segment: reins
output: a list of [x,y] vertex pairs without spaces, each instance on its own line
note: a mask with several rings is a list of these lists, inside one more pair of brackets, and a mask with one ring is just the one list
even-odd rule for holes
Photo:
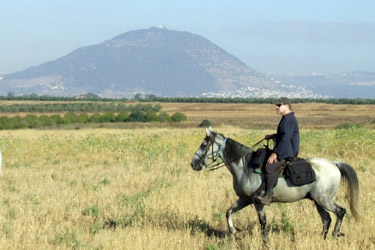
[[[251,148],[255,148],[257,146],[262,142],[265,140],[266,140],[266,138],[263,138],[263,139],[259,141],[253,145],[252,144]],[[267,146],[268,146],[269,139],[268,141],[267,139]]]
[[[225,164],[222,160],[222,162],[215,163],[220,156],[221,159],[220,155],[219,155],[223,148],[226,143],[227,139],[226,137],[223,142],[220,146],[217,152],[215,152],[214,153],[213,145],[212,146],[212,153],[210,153],[214,156],[215,155],[215,157],[212,157],[212,161],[210,164],[206,164],[205,162],[209,150],[205,151],[201,158],[203,161],[206,168],[204,171],[213,171],[221,168],[225,166]],[[250,147],[253,148],[257,146],[267,138],[264,138],[262,139]],[[213,140],[209,142],[211,143],[209,144],[214,144],[215,138],[213,138]],[[269,140],[267,140],[267,148],[268,146]]]

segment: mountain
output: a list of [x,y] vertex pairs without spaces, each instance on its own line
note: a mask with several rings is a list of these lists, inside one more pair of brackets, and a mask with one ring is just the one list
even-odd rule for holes
[[277,82],[284,83],[288,83],[289,85],[302,87],[314,93],[319,96],[325,97],[342,98],[367,98],[371,99],[375,98],[375,72],[353,71],[354,72],[335,74],[328,74],[326,75],[314,73],[302,75],[265,73],[267,74],[264,75],[270,79],[277,79]]
[[132,31],[125,33],[99,44],[80,48],[58,59],[14,73],[0,75],[0,95],[6,95],[11,92],[16,95],[31,94],[58,96],[75,96],[88,93],[94,93],[102,97],[134,97],[137,93],[176,97],[181,96],[234,97],[276,97],[283,96],[305,98],[339,97],[356,98],[375,98],[375,73],[357,71],[348,74],[326,75],[311,74],[311,75],[262,74],[250,68],[237,58],[203,37],[187,32],[154,27],[152,28]]
[[214,96],[275,94],[281,91],[290,92],[287,88],[283,87],[247,66],[237,58],[201,36],[186,32],[169,30],[164,28],[151,28],[127,32],[100,44],[80,48],[58,59],[14,73],[3,75],[0,79],[0,94],[4,95],[11,92],[17,95],[35,93],[39,95],[70,96],[88,93],[93,93],[107,97],[132,97],[137,93],[154,94],[160,96]]

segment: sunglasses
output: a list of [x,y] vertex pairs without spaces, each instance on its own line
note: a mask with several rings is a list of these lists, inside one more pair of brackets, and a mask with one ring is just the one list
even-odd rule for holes
[[284,104],[276,104],[277,107],[279,107],[283,105]]

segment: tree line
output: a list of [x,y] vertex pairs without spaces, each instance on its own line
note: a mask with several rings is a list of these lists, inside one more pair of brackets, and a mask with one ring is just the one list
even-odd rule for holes
[[117,112],[126,111],[131,112],[140,111],[145,112],[150,111],[160,112],[162,108],[160,104],[153,105],[149,104],[125,105],[124,103],[118,102],[103,103],[95,102],[76,102],[72,103],[51,103],[29,104],[14,104],[0,105],[0,113],[17,113],[21,112],[30,113],[36,112],[40,113],[49,112],[47,113],[60,112]]
[[74,124],[83,123],[81,124],[92,123],[104,123],[127,122],[180,122],[188,120],[184,114],[177,112],[170,116],[167,112],[162,112],[158,113],[153,110],[143,111],[137,110],[130,113],[127,111],[122,111],[116,114],[112,112],[98,113],[91,114],[70,112],[66,113],[62,116],[58,115],[43,115],[39,116],[31,114],[22,117],[18,115],[13,117],[3,116],[0,117],[0,130],[24,129],[27,128],[40,128],[48,126],[52,126]]
[[[102,98],[95,94],[91,93],[79,96],[69,97],[60,97],[44,95],[28,94],[17,96],[10,92],[7,96],[0,96],[0,100],[25,100],[48,101],[76,101],[119,102],[133,101],[148,102],[182,102],[191,103],[195,102],[200,103],[257,103],[255,104],[271,103],[278,98],[262,98],[222,97],[159,97],[153,94],[144,94],[138,93],[132,98]],[[339,104],[375,104],[375,99],[353,98],[292,98],[292,103],[316,103]]]
[[[146,98],[137,99],[141,102],[157,102],[194,103],[237,103],[260,104],[268,104],[273,103],[279,98],[245,98],[237,97],[231,98],[217,97],[219,98],[213,97],[156,97],[150,98],[144,97]],[[291,98],[292,103],[315,103],[338,104],[351,104],[355,105],[362,104],[375,104],[375,99],[368,99],[356,98],[352,99],[348,98]]]

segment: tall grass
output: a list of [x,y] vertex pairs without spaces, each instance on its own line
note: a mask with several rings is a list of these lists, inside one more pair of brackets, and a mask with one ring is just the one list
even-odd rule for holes
[[[220,249],[263,249],[259,225],[254,207],[249,207],[234,215],[235,224],[242,229],[242,239],[236,240],[228,236],[225,215],[226,210],[237,198],[232,188],[231,175],[225,168],[212,172],[194,172],[190,166],[190,161],[204,136],[204,129],[126,129],[90,129],[59,131],[37,131],[33,130],[9,131],[0,131],[0,149],[3,154],[3,168],[0,178],[0,249]],[[320,235],[322,227],[320,218],[312,202],[308,200],[291,204],[273,204],[267,211],[270,234],[269,249],[375,249],[373,212],[375,207],[374,188],[374,164],[371,157],[375,149],[375,130],[354,127],[349,129],[315,130],[301,130],[301,157],[319,156],[333,160],[345,161],[354,166],[359,177],[361,193],[360,203],[363,220],[356,224],[349,211],[345,217],[342,230],[347,235],[342,241],[329,237],[325,242]],[[248,145],[253,144],[272,131],[246,130],[233,127],[222,127],[218,132]],[[336,202],[348,208],[344,192],[339,191]]]

